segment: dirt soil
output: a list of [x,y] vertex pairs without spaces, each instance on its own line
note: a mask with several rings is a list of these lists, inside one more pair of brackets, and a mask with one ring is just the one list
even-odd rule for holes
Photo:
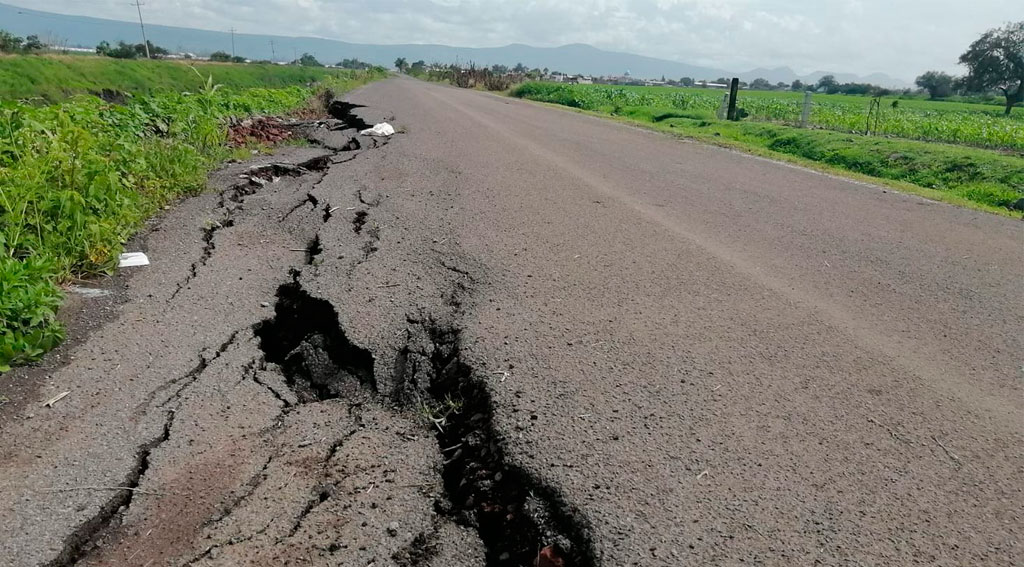
[[[1024,232],[1020,223],[529,103],[395,78],[364,88],[332,107],[333,118],[286,125],[312,143],[225,167],[210,178],[211,191],[164,212],[132,246],[148,253],[152,264],[91,285],[114,293],[97,298],[78,297],[68,313],[73,340],[38,365],[0,376],[0,392],[12,400],[0,407],[0,566],[216,565],[475,566],[584,567],[622,565],[1010,565],[1023,563],[1024,404],[1021,359],[1024,318]],[[400,130],[391,140],[358,136],[357,129],[386,119]],[[51,409],[41,402],[68,391]]]

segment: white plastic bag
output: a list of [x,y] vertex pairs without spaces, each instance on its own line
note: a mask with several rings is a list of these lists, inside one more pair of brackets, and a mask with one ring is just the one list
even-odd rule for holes
[[386,137],[394,135],[396,132],[394,128],[387,122],[383,122],[375,125],[373,128],[367,129],[360,132],[361,135],[377,136]]
[[131,267],[146,266],[150,263],[146,254],[139,252],[133,252],[131,253],[125,253],[120,255],[119,262],[119,268]]

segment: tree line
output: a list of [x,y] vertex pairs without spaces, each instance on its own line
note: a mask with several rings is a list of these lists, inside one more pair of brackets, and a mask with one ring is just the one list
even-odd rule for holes
[[29,35],[24,38],[15,35],[5,30],[0,29],[0,53],[34,53],[43,50],[46,46],[40,40],[38,35]]

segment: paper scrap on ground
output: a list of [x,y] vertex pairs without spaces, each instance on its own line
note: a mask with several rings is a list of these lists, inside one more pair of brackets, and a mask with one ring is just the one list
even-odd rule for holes
[[88,298],[94,298],[103,297],[111,295],[111,292],[107,290],[71,285],[68,289],[72,292]]
[[387,122],[383,122],[375,125],[373,128],[367,129],[360,132],[361,135],[378,136],[387,137],[395,134],[396,132],[394,128]]
[[146,254],[139,252],[134,252],[130,253],[124,253],[120,255],[119,268],[131,267],[146,266],[150,263]]

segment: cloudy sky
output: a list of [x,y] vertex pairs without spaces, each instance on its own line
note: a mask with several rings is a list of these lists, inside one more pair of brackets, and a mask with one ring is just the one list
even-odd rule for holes
[[[143,13],[149,23],[265,34],[314,36],[360,43],[432,43],[476,47],[523,43],[539,46],[585,43],[604,48],[734,70],[787,65],[802,73],[820,70],[865,74],[878,71],[909,80],[927,68],[957,72],[956,57],[984,30],[1024,16],[1024,8],[1010,0],[687,0],[144,0]],[[8,3],[39,10],[126,20],[137,17],[128,0],[2,0]]]

